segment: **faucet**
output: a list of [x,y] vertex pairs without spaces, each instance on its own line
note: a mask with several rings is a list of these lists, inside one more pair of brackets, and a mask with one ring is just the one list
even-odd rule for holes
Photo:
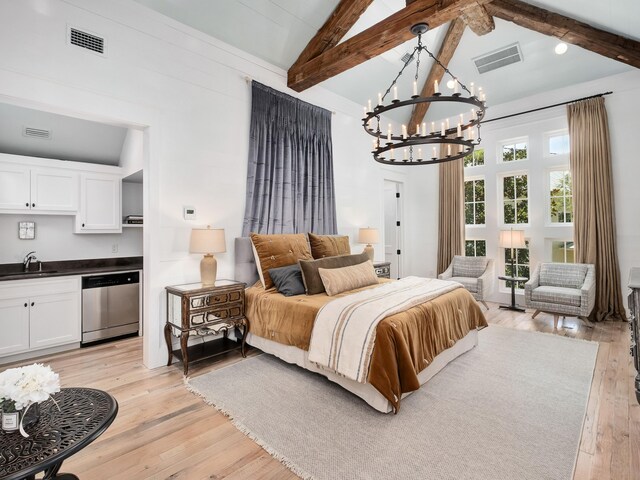
[[25,272],[28,272],[29,270],[30,263],[33,261],[38,261],[38,260],[35,255],[35,251],[30,251],[32,252],[27,253],[24,258],[23,261],[23,268]]

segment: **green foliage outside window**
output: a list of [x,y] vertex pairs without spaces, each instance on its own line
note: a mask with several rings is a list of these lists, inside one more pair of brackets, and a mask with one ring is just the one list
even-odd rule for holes
[[485,183],[483,179],[478,180],[471,180],[465,181],[465,225],[485,225]]
[[554,171],[550,172],[550,219],[552,223],[569,223],[573,222],[572,184],[572,180],[570,172],[566,170],[564,171]]
[[528,179],[527,175],[516,175],[503,178],[503,202],[504,224],[524,224],[529,223],[529,219],[528,210],[529,206],[528,201]]
[[480,166],[484,165],[484,149],[478,149],[470,154],[464,157],[464,167]]
[[476,256],[486,256],[486,240],[465,240],[465,256],[469,257]]
[[502,158],[502,162],[508,162],[516,160],[527,160],[527,150],[528,148],[526,143],[514,143],[516,144],[503,145]]
[[[529,242],[525,241],[526,248],[521,248],[513,249],[514,253],[514,269],[511,268],[511,249],[505,247],[505,275],[510,276],[515,276],[519,277],[530,278]],[[516,282],[516,289],[524,290],[525,280],[520,282]],[[507,288],[511,288],[511,281],[506,281]]]

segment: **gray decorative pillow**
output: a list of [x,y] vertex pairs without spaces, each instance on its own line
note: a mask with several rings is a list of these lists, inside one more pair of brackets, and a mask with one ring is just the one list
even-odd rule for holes
[[300,295],[305,293],[305,289],[300,268],[298,264],[269,269],[268,272],[278,292],[286,296]]
[[315,260],[299,260],[299,264],[302,272],[303,282],[308,295],[316,294],[326,292],[318,270],[320,268],[330,269],[339,268],[355,265],[367,262],[369,258],[368,254],[364,252],[359,254],[343,255],[331,257],[327,257]]

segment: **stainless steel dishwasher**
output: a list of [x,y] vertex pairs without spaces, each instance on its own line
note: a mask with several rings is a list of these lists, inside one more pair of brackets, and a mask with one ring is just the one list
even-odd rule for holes
[[82,345],[105,339],[136,333],[139,329],[140,293],[139,286],[139,271],[86,276],[82,277]]

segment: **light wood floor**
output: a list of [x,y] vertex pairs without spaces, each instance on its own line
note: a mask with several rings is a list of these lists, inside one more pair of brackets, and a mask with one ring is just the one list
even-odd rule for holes
[[[117,419],[100,438],[64,463],[62,470],[74,473],[84,480],[115,479],[296,479],[294,475],[231,425],[227,419],[183,387],[182,368],[177,364],[149,371],[142,365],[141,340],[135,338],[38,359],[49,364],[60,376],[63,386],[84,386],[107,390],[117,398],[120,408]],[[627,324],[605,322],[590,330],[573,318],[567,318],[565,325],[573,328],[559,330],[558,334],[601,342],[577,464],[575,479],[613,480],[640,479],[640,408],[635,399],[633,385],[634,372],[629,353],[629,336]],[[519,329],[552,332],[553,317],[541,313],[534,321],[530,315],[498,310],[496,305],[491,305],[486,315],[490,323]],[[242,359],[239,354],[232,353],[216,361],[206,360],[190,367],[190,374],[194,376]]]

